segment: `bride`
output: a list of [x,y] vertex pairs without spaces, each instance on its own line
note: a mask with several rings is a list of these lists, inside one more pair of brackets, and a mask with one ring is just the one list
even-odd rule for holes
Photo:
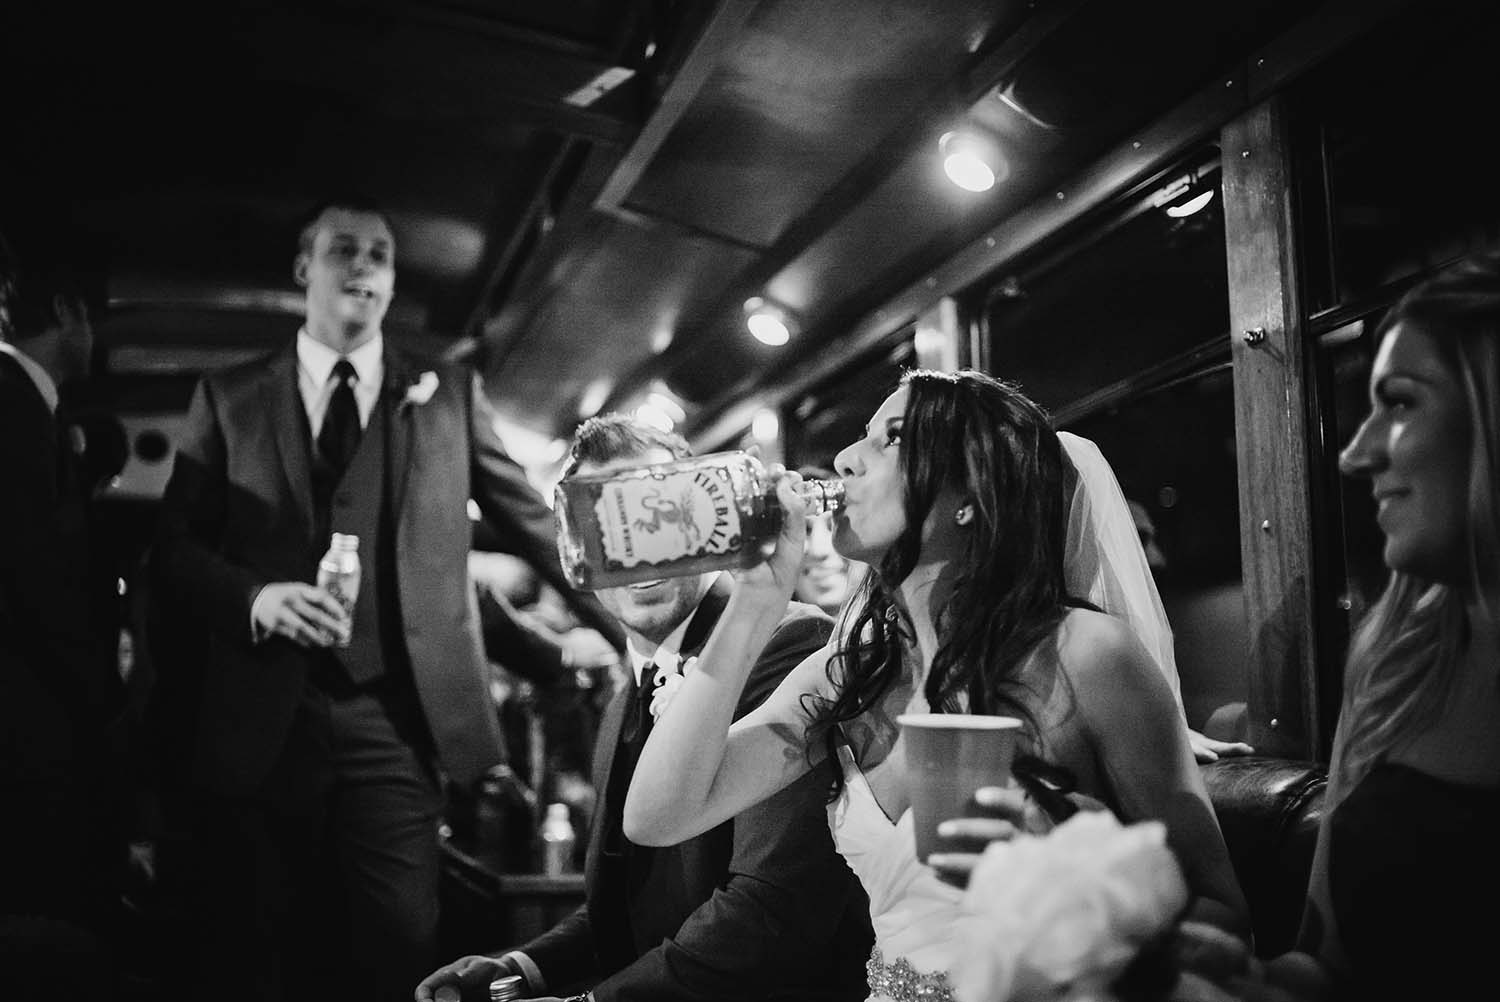
[[[766,562],[740,573],[728,610],[646,744],[624,809],[625,834],[640,844],[671,845],[715,826],[796,779],[826,755],[843,766],[828,812],[835,843],[867,889],[876,937],[870,984],[916,984],[936,998],[952,997],[948,979],[962,962],[952,930],[962,893],[916,859],[903,742],[895,720],[903,712],[1007,714],[1025,721],[1019,749],[1071,775],[1079,793],[1107,805],[1122,821],[1161,819],[1194,897],[1193,913],[1249,938],[1248,912],[1199,773],[1174,693],[1153,657],[1125,621],[1090,608],[1067,594],[1065,482],[1076,470],[1079,494],[1114,478],[1081,439],[1070,441],[1071,463],[1043,411],[1011,385],[979,373],[912,371],[874,413],[863,437],[835,458],[848,494],[836,522],[835,545],[843,555],[873,568],[830,645],[801,663],[759,709],[730,725],[746,674],[780,618],[797,580],[805,528],[793,474],[782,474],[777,495],[787,514],[775,551]],[[1102,544],[1085,528],[1082,548],[1097,560]]]

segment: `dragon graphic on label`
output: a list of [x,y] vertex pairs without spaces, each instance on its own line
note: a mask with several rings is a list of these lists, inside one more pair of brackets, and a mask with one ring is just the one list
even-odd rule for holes
[[652,513],[650,519],[636,518],[633,525],[639,530],[654,534],[661,531],[664,525],[674,526],[682,533],[686,546],[690,549],[696,548],[702,540],[702,531],[694,516],[694,496],[696,492],[690,486],[678,494],[676,500],[664,496],[662,491],[654,489],[646,491],[639,500],[639,507]]

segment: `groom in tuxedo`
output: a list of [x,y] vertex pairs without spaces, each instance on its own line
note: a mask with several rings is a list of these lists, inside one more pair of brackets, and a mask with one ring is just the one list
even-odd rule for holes
[[[464,790],[502,755],[466,563],[473,532],[466,506],[472,497],[507,547],[574,599],[558,564],[552,514],[501,445],[477,377],[456,367],[420,364],[383,337],[382,322],[394,292],[396,244],[390,220],[373,202],[352,196],[319,205],[302,229],[292,272],[306,299],[306,324],[286,346],[267,357],[207,376],[196,388],[164,501],[152,561],[156,621],[207,632],[204,650],[179,671],[175,705],[186,706],[194,804],[199,968],[187,998],[407,1000],[413,985],[435,962],[440,864],[439,824],[446,790]],[[356,535],[363,573],[352,615],[313,581],[334,532]],[[594,622],[609,622],[590,598],[579,607]]]
[[[711,831],[674,847],[653,848],[632,844],[621,831],[622,806],[643,744],[672,687],[658,683],[691,667],[728,601],[733,581],[728,574],[712,573],[645,582],[595,592],[625,630],[632,678],[614,696],[601,718],[592,775],[597,795],[585,867],[586,901],[577,911],[529,943],[495,956],[468,956],[439,969],[418,986],[417,1000],[431,1000],[442,987],[459,987],[464,998],[479,998],[492,978],[522,974],[530,998],[552,998],[575,991],[569,1002],[724,1002],[737,999],[859,1001],[868,995],[864,969],[873,941],[864,891],[834,848],[825,813],[833,776],[826,763],[781,792]],[[575,436],[566,476],[685,458],[691,453],[685,440],[624,415],[607,415],[584,422]],[[788,671],[828,641],[833,622],[816,607],[793,602],[751,674],[736,713],[742,715],[764,700]]]

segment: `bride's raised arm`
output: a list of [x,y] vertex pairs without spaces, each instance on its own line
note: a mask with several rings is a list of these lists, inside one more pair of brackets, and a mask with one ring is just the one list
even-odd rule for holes
[[793,475],[778,482],[778,497],[786,514],[775,552],[766,562],[735,574],[735,590],[697,662],[654,727],[641,754],[624,807],[623,825],[626,836],[640,845],[671,845],[705,832],[795,781],[822,757],[822,747],[809,749],[806,736],[811,717],[806,695],[830,695],[827,666],[837,640],[800,662],[759,707],[736,722],[733,717],[745,683],[784,615],[799,571],[805,532],[805,507],[788,485],[797,478]]

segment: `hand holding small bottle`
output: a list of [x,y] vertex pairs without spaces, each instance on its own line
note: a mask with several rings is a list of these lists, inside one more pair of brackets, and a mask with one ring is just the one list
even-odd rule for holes
[[331,647],[347,641],[352,625],[349,615],[335,597],[325,590],[304,582],[267,583],[257,594],[252,605],[251,616],[255,638],[259,641],[274,636],[283,637],[304,648]]
[[496,958],[482,955],[469,955],[443,966],[419,983],[414,992],[415,1002],[454,1002],[461,998],[480,997],[491,981],[504,975],[514,973],[509,964]]

